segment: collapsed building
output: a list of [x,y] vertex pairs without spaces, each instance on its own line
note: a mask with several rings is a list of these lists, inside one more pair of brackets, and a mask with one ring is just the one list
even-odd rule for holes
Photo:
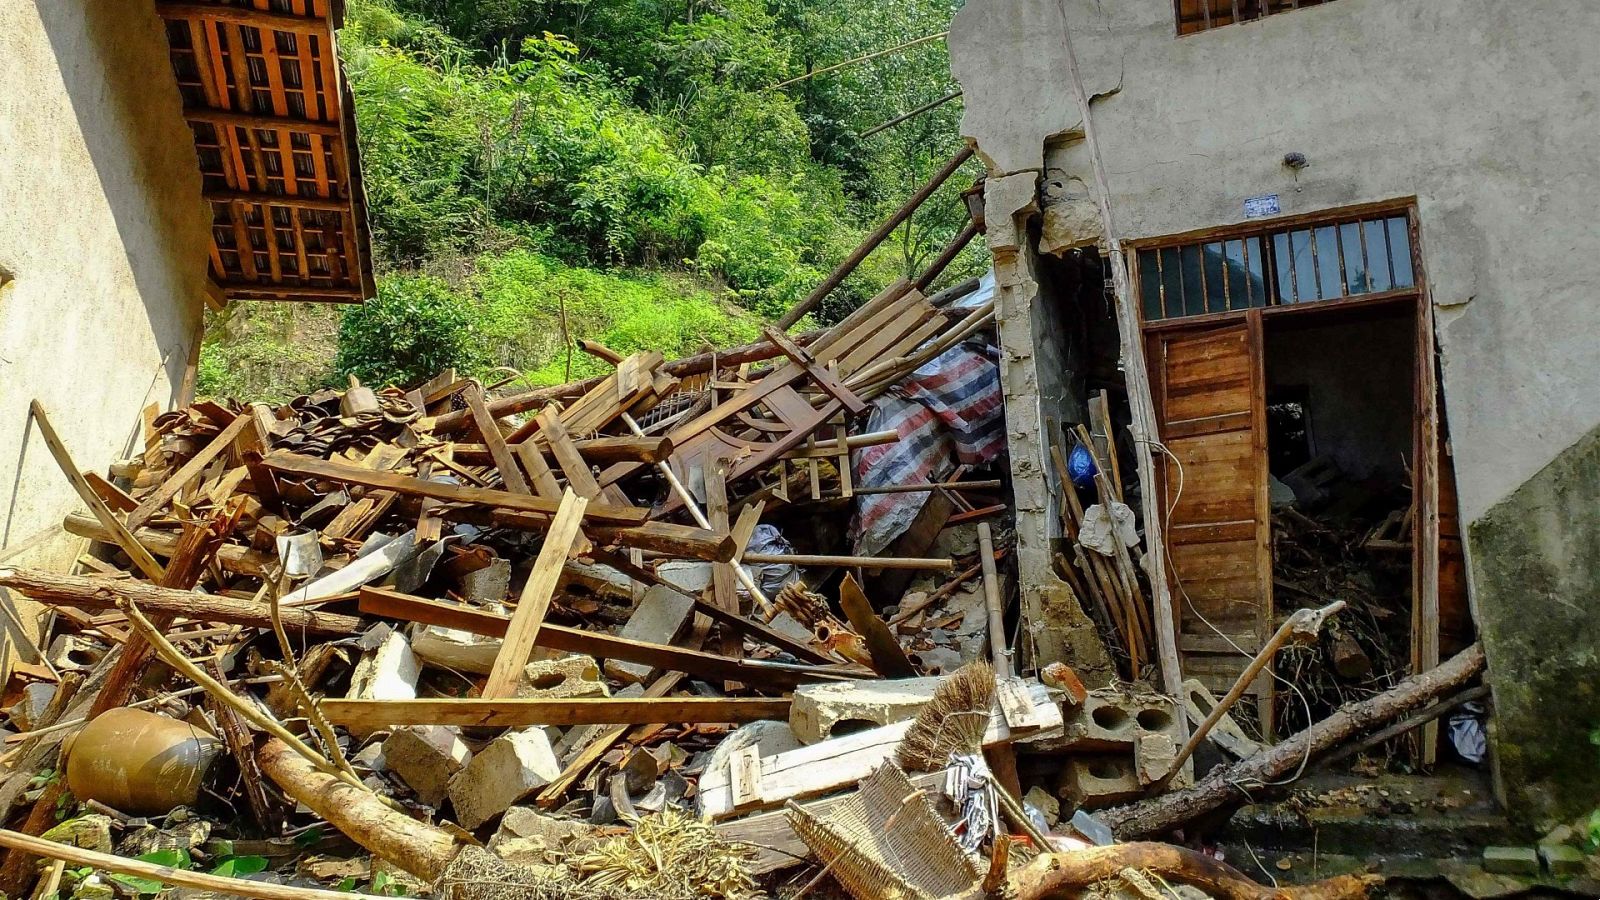
[[[0,171],[9,192],[100,179],[71,234],[39,229],[35,202],[0,217],[0,320],[11,455],[0,582],[9,629],[2,888],[84,897],[169,883],[283,900],[334,898],[315,884],[455,896],[739,897],[831,879],[855,897],[1157,895],[1161,878],[1216,896],[1362,897],[1389,873],[1376,858],[1324,869],[1309,793],[1269,805],[1314,770],[1339,768],[1345,794],[1475,793],[1474,765],[1494,765],[1503,809],[1546,840],[1479,853],[1487,840],[1525,841],[1489,803],[1436,802],[1470,872],[1580,892],[1594,888],[1572,823],[1596,804],[1585,599],[1592,597],[1595,405],[1580,285],[1593,282],[1592,228],[1564,241],[1527,242],[1542,217],[1574,221],[1584,190],[1552,191],[1548,172],[1595,165],[1576,139],[1596,124],[1581,78],[1515,88],[1471,105],[1419,71],[1593,70],[1579,24],[1463,0],[1453,16],[1420,1],[1139,0],[1117,6],[976,1],[956,16],[949,45],[967,105],[964,149],[758,342],[677,360],[578,343],[614,368],[605,378],[522,391],[445,371],[420,384],[325,389],[280,405],[192,395],[201,304],[280,299],[357,302],[373,293],[357,147],[334,45],[337,3],[268,0],[19,10],[5,24],[35,91],[8,94],[0,134],[73,149],[43,177],[12,152]],[[827,328],[787,333],[975,153],[988,176],[965,194],[972,221],[934,261]],[[1288,822],[1311,823],[1307,888],[1268,889],[1220,860]],[[50,336],[74,316],[79,350],[119,374],[63,380]],[[71,290],[72,236],[123,249],[88,268],[105,303]],[[981,233],[995,261],[987,277],[958,280],[944,270]],[[1510,35],[1481,59],[1460,58],[1491,34]],[[1387,823],[1414,804],[1383,803]]]

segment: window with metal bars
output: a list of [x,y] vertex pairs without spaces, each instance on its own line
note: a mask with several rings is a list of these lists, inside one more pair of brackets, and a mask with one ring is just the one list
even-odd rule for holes
[[1322,223],[1243,232],[1236,236],[1138,250],[1137,267],[1145,321],[1221,313],[1252,308],[1352,298],[1415,288],[1416,282],[1408,217],[1402,213],[1327,220]]
[[1229,24],[1260,19],[1270,15],[1322,4],[1331,0],[1174,0],[1179,36],[1203,31]]

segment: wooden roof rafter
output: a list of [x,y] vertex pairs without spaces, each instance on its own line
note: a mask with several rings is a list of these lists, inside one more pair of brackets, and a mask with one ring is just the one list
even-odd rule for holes
[[156,9],[166,23],[173,70],[194,137],[206,200],[212,209],[211,278],[226,299],[358,302],[374,294],[370,244],[351,96],[338,63],[335,35],[338,24],[337,0],[205,0],[201,2],[157,1]]

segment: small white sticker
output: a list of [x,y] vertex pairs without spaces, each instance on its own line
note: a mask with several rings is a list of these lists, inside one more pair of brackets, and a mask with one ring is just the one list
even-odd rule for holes
[[1244,214],[1247,219],[1259,218],[1281,214],[1281,207],[1279,195],[1273,194],[1249,198],[1244,201]]

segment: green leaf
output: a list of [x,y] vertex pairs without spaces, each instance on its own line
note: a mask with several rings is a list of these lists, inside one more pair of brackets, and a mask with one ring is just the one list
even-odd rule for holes
[[321,825],[309,828],[295,836],[294,843],[297,847],[304,849],[315,845],[323,838],[324,832]]
[[188,869],[192,867],[192,859],[188,851],[183,849],[175,848],[155,851],[138,856],[138,860],[158,865],[181,869]]
[[226,877],[241,877],[260,872],[268,868],[268,861],[265,857],[257,856],[232,856],[224,859],[215,867],[211,870],[210,874]]
[[335,890],[343,892],[351,892],[355,890],[358,885],[358,880],[353,877],[347,877],[336,885]]
[[140,894],[159,894],[165,887],[164,883],[153,879],[123,874],[113,874],[111,879],[131,889]]

